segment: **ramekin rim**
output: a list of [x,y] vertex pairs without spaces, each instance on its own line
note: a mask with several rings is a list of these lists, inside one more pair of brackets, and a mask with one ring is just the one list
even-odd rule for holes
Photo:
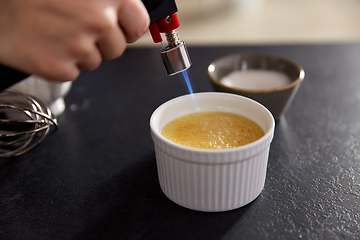
[[[242,98],[247,100],[245,101],[250,101],[254,103],[260,107],[266,112],[269,117],[271,121],[269,129],[262,137],[255,141],[248,144],[237,147],[225,149],[205,149],[186,146],[176,143],[168,139],[161,135],[160,131],[155,131],[154,120],[156,116],[157,112],[161,111],[165,107],[170,104],[176,101],[180,101],[184,98],[192,97],[190,94],[183,95],[169,100],[162,104],[157,108],[155,110],[152,114],[150,118],[150,128],[155,137],[164,142],[169,146],[177,149],[182,150],[193,153],[202,154],[214,154],[218,155],[223,154],[229,154],[234,153],[240,151],[247,151],[247,150],[263,144],[267,141],[271,142],[273,138],[275,126],[275,121],[270,111],[264,106],[256,101],[246,97],[230,93],[216,92],[200,92],[193,95],[212,95],[210,94],[219,95],[224,95],[224,96],[228,95],[235,98]],[[188,160],[188,161],[198,163],[204,163],[201,161]]]

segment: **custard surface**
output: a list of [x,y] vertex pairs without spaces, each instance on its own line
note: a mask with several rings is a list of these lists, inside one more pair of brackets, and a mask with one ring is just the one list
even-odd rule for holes
[[246,117],[236,114],[225,112],[200,112],[196,113],[185,115],[174,120],[165,125],[161,132],[164,137],[174,142],[185,146],[208,149],[226,149],[241,146],[255,141],[264,136],[264,131],[258,124]]

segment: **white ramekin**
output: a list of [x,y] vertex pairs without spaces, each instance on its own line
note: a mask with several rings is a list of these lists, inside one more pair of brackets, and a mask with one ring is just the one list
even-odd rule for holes
[[[167,197],[176,203],[184,207],[195,210],[212,212],[232,210],[243,206],[254,200],[261,192],[264,186],[270,145],[273,137],[275,122],[273,116],[265,107],[251,99],[237,95],[226,93],[207,92],[182,96],[171,100],[158,107],[153,113],[150,120],[151,135],[154,142],[159,181],[162,190]],[[263,137],[252,143],[235,148],[220,150],[211,150],[188,147],[177,144],[161,136],[161,129],[169,122],[183,115],[202,111],[222,111],[236,113],[251,119],[261,126],[265,133]]]

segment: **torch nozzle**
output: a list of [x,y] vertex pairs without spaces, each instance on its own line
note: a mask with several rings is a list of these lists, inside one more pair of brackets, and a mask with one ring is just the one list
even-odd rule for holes
[[160,52],[161,57],[163,61],[167,74],[171,76],[181,72],[188,69],[191,65],[191,61],[186,47],[185,43],[180,40],[179,37],[177,30],[175,29],[165,34],[168,44],[168,45],[162,48]]

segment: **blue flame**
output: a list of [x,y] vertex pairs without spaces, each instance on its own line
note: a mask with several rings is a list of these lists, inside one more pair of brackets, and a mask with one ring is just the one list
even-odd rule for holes
[[185,70],[183,71],[182,72],[182,73],[188,88],[190,94],[193,94],[193,92],[191,84],[186,70]]

